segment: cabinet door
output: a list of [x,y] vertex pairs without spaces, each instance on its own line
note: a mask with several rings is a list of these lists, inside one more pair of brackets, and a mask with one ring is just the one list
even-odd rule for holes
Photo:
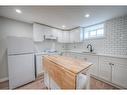
[[69,35],[69,31],[63,31],[63,42],[68,43],[69,43],[70,38]]
[[55,38],[56,36],[58,40],[58,31],[60,30],[56,29],[52,29],[52,34]]
[[95,56],[89,55],[87,59],[87,61],[93,64],[90,69],[90,74],[97,76],[98,76],[99,67],[98,60],[98,56]]
[[71,30],[70,33],[70,42],[72,43],[76,42],[80,42],[83,41],[83,33],[82,28],[76,28],[78,29]]
[[75,39],[73,31],[70,31],[70,43],[74,43],[74,37]]
[[43,56],[41,55],[37,55],[36,58],[36,75],[38,76],[43,73],[44,69],[43,71]]
[[58,30],[58,42],[62,43],[63,41],[63,32],[60,30]]
[[44,39],[44,33],[42,25],[36,24],[37,23],[33,24],[33,40],[36,41],[43,41]]
[[74,34],[74,42],[80,42],[80,29],[78,28],[79,29],[76,29],[72,32],[74,32],[73,36]]
[[105,80],[110,81],[111,81],[111,79],[112,73],[111,75],[112,66],[108,64],[110,64],[110,60],[106,57],[101,57],[100,55],[99,60],[99,77]]
[[58,42],[65,43],[69,43],[69,31],[59,31],[58,34]]
[[112,81],[113,83],[123,87],[127,88],[127,66],[125,65],[118,64],[114,64],[112,70]]
[[90,74],[96,76],[98,76],[99,65],[98,62],[98,56],[89,55],[87,54],[82,54],[84,55],[80,55],[80,59],[86,61],[87,61],[93,64],[90,69]]

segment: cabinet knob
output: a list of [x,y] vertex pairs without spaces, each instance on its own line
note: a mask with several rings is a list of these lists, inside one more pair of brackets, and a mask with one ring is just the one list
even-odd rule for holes
[[109,63],[109,65],[112,65],[112,63]]
[[108,64],[113,66],[115,64],[112,63],[110,63]]

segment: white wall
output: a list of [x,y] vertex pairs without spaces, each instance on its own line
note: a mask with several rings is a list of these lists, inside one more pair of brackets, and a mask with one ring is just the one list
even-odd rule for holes
[[[105,28],[106,34],[106,38],[100,39],[86,40],[82,43],[72,44],[68,44],[68,48],[66,49],[76,49],[87,50],[87,48],[86,48],[89,43],[91,43],[93,46],[95,50],[95,52],[103,54],[112,55],[127,55],[127,16],[121,16],[123,17],[119,17],[111,19],[105,22]],[[77,48],[74,48],[75,47]]]
[[7,36],[14,36],[23,37],[27,37],[32,38],[32,24],[30,24],[18,21],[5,18],[1,17],[0,18],[0,79],[3,78],[7,77],[8,76],[7,67],[7,51],[6,53],[7,43],[6,45],[7,41],[6,40]]

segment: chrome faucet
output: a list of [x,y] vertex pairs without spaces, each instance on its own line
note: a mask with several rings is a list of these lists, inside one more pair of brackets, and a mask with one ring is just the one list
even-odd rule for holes
[[90,46],[90,52],[93,52],[93,49],[91,44],[88,44],[87,47],[88,49]]

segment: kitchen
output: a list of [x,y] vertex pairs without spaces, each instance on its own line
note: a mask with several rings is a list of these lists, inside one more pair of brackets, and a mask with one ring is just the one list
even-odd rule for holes
[[[46,66],[45,60],[48,59],[47,56],[51,59],[52,56],[58,56],[53,59],[58,61],[58,57],[59,55],[62,61],[63,55],[68,61],[70,60],[78,67],[74,62],[81,63],[82,67],[84,62],[87,63],[93,63],[90,67],[88,76],[90,77],[90,87],[86,88],[86,79],[78,81],[80,85],[84,83],[85,87],[77,87],[77,89],[127,89],[127,75],[126,77],[127,69],[127,6],[48,6],[27,6],[29,7],[23,6],[0,6],[0,89],[56,89],[60,88],[58,84],[56,79],[55,82],[55,86],[53,83],[53,87],[48,87],[45,82],[45,78]],[[25,56],[22,60],[21,57],[12,59],[11,57],[14,55],[20,55],[24,54],[31,53],[32,55],[31,60],[31,68],[27,58]],[[65,61],[63,60],[59,65],[63,65]],[[21,50],[19,54],[13,52]],[[29,69],[30,73],[26,73]],[[84,70],[85,66],[81,69]],[[39,84],[40,88],[37,88]],[[12,76],[15,77],[17,78],[12,78]],[[19,66],[24,66],[22,68]],[[71,69],[69,67],[64,67]],[[29,80],[27,82],[24,80]],[[24,65],[21,63],[24,62]]]

